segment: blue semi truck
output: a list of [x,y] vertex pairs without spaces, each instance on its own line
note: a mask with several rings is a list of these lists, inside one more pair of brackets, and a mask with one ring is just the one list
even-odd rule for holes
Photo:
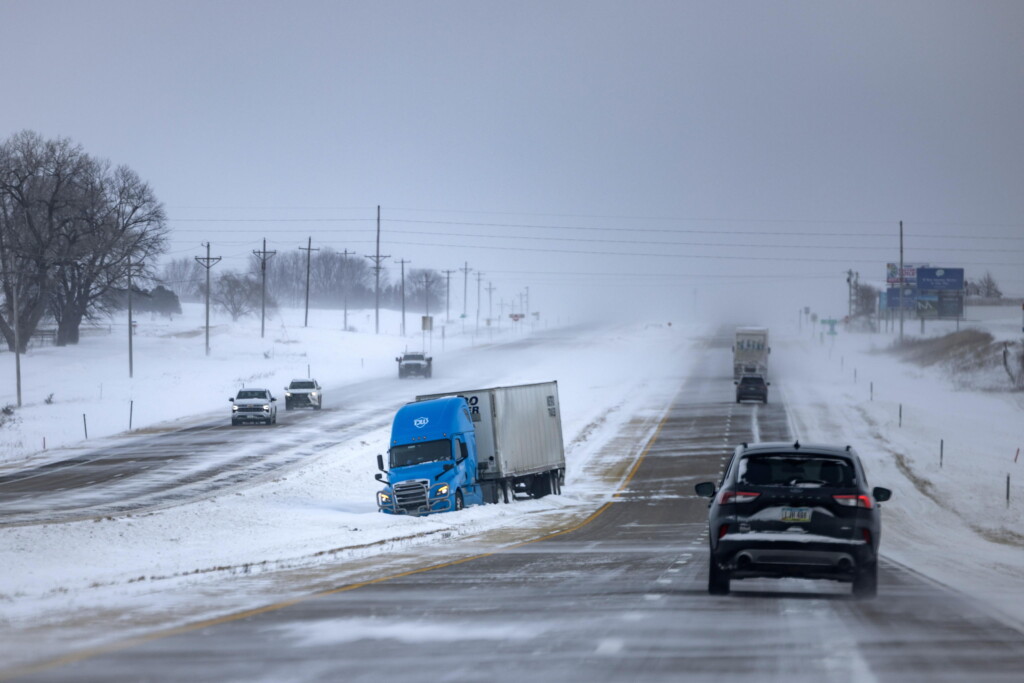
[[392,514],[422,515],[458,510],[468,505],[513,501],[517,494],[539,498],[552,493],[560,493],[566,473],[557,382],[552,382],[425,395],[399,409],[393,422],[386,470],[383,456],[378,454],[378,480],[386,485],[377,495],[379,511]]

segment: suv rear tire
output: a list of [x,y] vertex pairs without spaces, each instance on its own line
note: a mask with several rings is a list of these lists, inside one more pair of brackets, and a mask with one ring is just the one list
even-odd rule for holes
[[876,597],[877,593],[877,561],[860,569],[855,576],[852,588],[852,594],[859,599],[870,599]]
[[730,575],[728,571],[720,568],[712,556],[709,569],[708,592],[712,595],[728,595],[730,592]]

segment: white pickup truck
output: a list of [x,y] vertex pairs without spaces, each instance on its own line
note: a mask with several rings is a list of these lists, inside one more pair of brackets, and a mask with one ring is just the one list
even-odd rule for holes
[[237,396],[228,399],[233,404],[231,417],[232,425],[238,425],[246,422],[272,424],[277,423],[277,412],[276,399],[268,389],[258,388],[243,388],[238,391]]

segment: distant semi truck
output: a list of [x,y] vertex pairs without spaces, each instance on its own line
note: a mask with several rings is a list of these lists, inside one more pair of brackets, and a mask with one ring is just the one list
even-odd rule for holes
[[557,382],[551,382],[424,395],[400,408],[394,419],[388,453],[388,466],[385,471],[383,455],[378,456],[378,468],[384,472],[375,477],[386,485],[377,495],[378,510],[392,514],[423,515],[460,509],[468,505],[503,502],[508,503],[517,492],[537,498],[560,492],[565,477],[565,460]]
[[738,327],[735,331],[735,339],[733,347],[734,358],[733,363],[735,381],[746,375],[759,375],[765,379],[768,379],[768,359],[770,352],[768,327]]

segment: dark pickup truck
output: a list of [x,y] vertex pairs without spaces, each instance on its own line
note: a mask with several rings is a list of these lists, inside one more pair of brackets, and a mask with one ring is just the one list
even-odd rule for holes
[[403,378],[416,375],[428,378],[432,377],[432,358],[427,356],[421,352],[406,352],[401,356],[396,358],[398,365],[398,374],[399,378]]

